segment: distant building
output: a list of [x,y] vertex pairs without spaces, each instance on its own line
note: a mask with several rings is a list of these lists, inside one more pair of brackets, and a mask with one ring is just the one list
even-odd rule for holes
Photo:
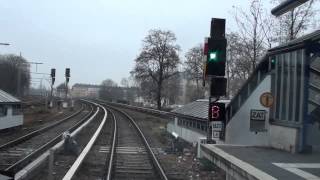
[[71,95],[74,97],[86,97],[97,98],[99,97],[99,93],[100,89],[101,86],[97,85],[85,84],[79,84],[77,83],[73,85],[71,91]]
[[[56,89],[55,97],[56,96],[61,98],[65,98],[66,96],[66,85],[63,83],[59,85]],[[71,92],[68,92],[68,96],[70,93]]]
[[0,130],[14,127],[23,125],[23,115],[21,107],[21,101],[13,96],[0,89]]

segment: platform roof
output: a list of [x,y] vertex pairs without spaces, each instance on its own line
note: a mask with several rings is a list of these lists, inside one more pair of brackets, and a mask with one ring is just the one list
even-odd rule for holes
[[312,43],[320,41],[320,30],[317,30],[311,33],[298,38],[290,41],[288,42],[273,48],[269,49],[268,52],[269,55],[275,54],[283,52],[290,51],[297,49],[305,48],[307,42],[308,43]]
[[6,92],[0,89],[0,104],[7,104],[18,103],[22,102],[20,100]]

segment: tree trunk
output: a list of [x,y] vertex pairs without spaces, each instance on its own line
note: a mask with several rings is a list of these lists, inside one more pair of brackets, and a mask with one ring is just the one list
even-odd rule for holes
[[197,99],[201,98],[200,97],[199,85],[199,81],[200,80],[196,79],[196,87],[197,95]]
[[253,43],[253,57],[252,68],[251,72],[253,72],[255,68],[257,59],[257,30],[258,20],[255,16],[254,32]]
[[291,19],[290,29],[289,32],[290,30],[289,34],[290,32],[289,36],[289,40],[293,40],[294,38],[294,22],[295,24],[294,19],[294,10],[293,10],[289,13],[292,13],[290,15],[292,16],[290,17]]
[[161,85],[162,87],[162,82],[159,81],[158,85],[157,94],[157,100],[156,98],[157,102],[157,109],[160,110],[161,110],[161,87],[162,89]]
[[157,109],[160,110],[161,110],[161,104],[162,90],[163,76],[162,72],[163,74],[163,70],[162,65],[160,62],[159,75],[159,80],[157,84],[158,84],[157,91],[157,100],[156,98],[157,102]]

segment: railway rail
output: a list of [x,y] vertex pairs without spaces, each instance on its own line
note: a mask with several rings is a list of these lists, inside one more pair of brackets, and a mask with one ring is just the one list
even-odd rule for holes
[[[161,179],[166,180],[168,179],[163,169],[157,159],[144,135],[139,127],[131,116],[117,108],[105,104],[104,110],[108,109],[109,115],[108,119],[113,121],[107,123],[112,125],[113,128],[111,137],[104,139],[105,143],[98,142],[100,147],[96,147],[92,148],[97,138],[101,132],[104,133],[102,129],[98,129],[86,147],[66,174],[63,179],[65,180],[74,179],[81,179],[84,175],[86,179],[91,179],[95,177],[89,177],[87,172],[96,172],[98,170],[104,169],[104,172],[100,172],[100,178],[108,180],[113,179]],[[86,163],[82,164],[87,159],[94,159],[89,155],[91,150],[96,152],[90,154],[97,156],[97,149],[99,150],[100,156],[104,153],[104,158],[94,158],[95,162],[93,163],[101,165],[99,167],[95,165],[90,166]],[[83,170],[80,171],[81,166]],[[104,126],[100,125],[99,128]],[[105,168],[101,168],[103,165]]]
[[157,159],[144,135],[139,127],[136,123],[133,118],[123,111],[116,108],[111,109],[115,115],[115,121],[117,121],[117,129],[119,130],[114,132],[118,133],[113,137],[117,137],[111,148],[111,154],[112,152],[114,157],[109,164],[108,169],[107,180],[112,179],[126,179],[130,178],[137,179],[167,179],[166,175]]
[[119,103],[110,102],[99,99],[96,99],[96,102],[101,102],[99,103],[110,105],[116,107],[128,109],[137,111],[148,114],[156,116],[163,118],[178,117],[190,119],[195,120],[204,121],[208,121],[205,119],[192,116],[184,115],[172,112],[164,111],[150,108],[142,107],[131,105]]
[[66,131],[73,131],[83,123],[93,113],[94,109],[92,105],[86,107],[88,108],[83,107],[78,111],[69,116],[54,123],[50,125],[32,132],[0,146],[0,167],[1,169],[15,174],[31,162],[38,157],[44,152],[61,140],[62,133]]

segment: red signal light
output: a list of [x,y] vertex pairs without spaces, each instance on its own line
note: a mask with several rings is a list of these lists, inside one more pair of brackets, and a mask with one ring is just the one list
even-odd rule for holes
[[218,119],[220,116],[220,110],[219,106],[212,106],[211,111],[212,111],[211,114],[211,118],[214,119]]

